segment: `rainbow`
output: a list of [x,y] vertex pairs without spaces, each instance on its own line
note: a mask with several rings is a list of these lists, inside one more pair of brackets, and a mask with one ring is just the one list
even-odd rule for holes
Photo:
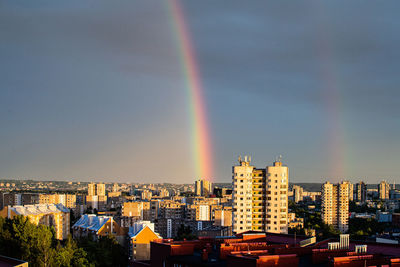
[[334,40],[330,34],[331,31],[327,22],[326,24],[326,13],[328,12],[320,2],[315,2],[314,9],[312,13],[316,16],[316,20],[319,21],[317,36],[317,53],[320,65],[320,69],[322,93],[322,98],[326,111],[326,119],[329,123],[327,138],[327,148],[330,164],[329,177],[331,181],[336,182],[348,178],[349,168],[347,165],[350,161],[349,157],[350,153],[350,142],[346,142],[345,129],[345,118],[343,114],[343,108],[341,105],[342,99],[340,78],[337,63],[336,65],[334,50],[332,46]]
[[211,147],[211,140],[209,134],[209,128],[207,119],[206,108],[204,101],[203,91],[204,91],[201,81],[198,66],[194,49],[186,23],[183,11],[179,0],[169,0],[169,8],[172,19],[171,20],[177,40],[181,64],[185,79],[186,86],[189,105],[189,117],[191,124],[191,141],[194,165],[197,178],[209,180],[213,179],[213,163]]

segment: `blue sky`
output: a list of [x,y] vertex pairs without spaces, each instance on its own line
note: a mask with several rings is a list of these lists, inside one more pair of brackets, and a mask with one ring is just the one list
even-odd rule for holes
[[[181,1],[199,64],[213,143],[216,181],[230,182],[231,168],[239,155],[250,154],[256,167],[265,167],[279,154],[290,169],[290,180],[296,182],[338,181],[342,179],[359,180],[375,183],[383,179],[399,181],[400,92],[398,88],[400,81],[400,35],[399,2],[387,0],[384,4],[373,1],[282,1],[277,2],[249,1],[194,1]],[[196,180],[190,144],[190,125],[185,85],[168,7],[165,1],[0,1],[0,177],[66,180],[136,182],[191,182]]]

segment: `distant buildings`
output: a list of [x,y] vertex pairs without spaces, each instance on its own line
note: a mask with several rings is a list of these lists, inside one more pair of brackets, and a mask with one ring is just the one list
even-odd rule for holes
[[390,185],[385,181],[383,181],[379,184],[378,189],[379,199],[384,200],[385,200],[389,199]]
[[97,210],[105,210],[107,202],[107,197],[105,193],[105,184],[103,183],[99,183],[97,184],[93,183],[89,183],[88,186],[88,195],[86,196],[86,200],[87,206]]
[[275,233],[287,233],[288,229],[287,221],[288,207],[288,167],[282,165],[280,160],[274,162],[273,166],[268,166],[264,169],[257,169],[249,164],[251,159],[245,155],[244,160],[239,156],[239,164],[233,167],[232,181],[233,187],[233,232],[238,233],[251,230],[258,231],[265,231]]
[[70,212],[68,208],[61,204],[34,204],[36,205],[14,206],[8,206],[0,211],[0,217],[11,218],[20,215],[28,217],[29,221],[37,225],[53,226],[55,230],[55,235],[57,239],[61,240],[66,239],[70,231]]
[[212,183],[209,181],[202,179],[200,179],[195,181],[195,194],[198,196],[203,196],[208,197],[212,192]]
[[349,182],[343,182],[336,185],[327,182],[322,185],[322,194],[321,192],[322,200],[322,210],[321,215],[323,222],[327,224],[332,225],[343,233],[347,232],[348,228],[349,206]]
[[62,204],[66,207],[72,209],[76,208],[76,195],[74,194],[39,194],[39,204]]
[[295,203],[297,203],[301,201],[303,201],[303,188],[297,185],[294,185],[292,190],[293,192],[293,199]]
[[152,198],[152,191],[150,190],[143,190],[141,193],[141,199],[144,200],[151,200]]
[[348,184],[348,192],[349,200],[352,201],[354,200],[354,184],[349,181],[345,181],[343,182]]
[[355,197],[355,201],[363,203],[366,201],[367,197],[367,188],[366,184],[362,181],[360,181],[360,182],[356,184]]

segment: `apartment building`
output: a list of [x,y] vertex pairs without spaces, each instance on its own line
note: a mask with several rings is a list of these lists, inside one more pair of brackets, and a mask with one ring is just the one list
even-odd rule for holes
[[345,182],[342,182],[336,185],[327,182],[322,185],[322,210],[321,215],[323,222],[327,224],[332,225],[343,233],[348,231],[349,205],[349,183]]
[[40,225],[52,226],[54,227],[57,240],[65,240],[70,232],[70,212],[68,208],[61,204],[34,204],[36,205],[14,206],[8,206],[3,209],[0,213],[0,217],[11,218],[20,215],[28,217],[29,221],[37,225],[42,224]]
[[215,226],[232,226],[232,207],[222,207],[218,208],[215,208],[212,212],[212,221],[213,221]]
[[129,227],[129,233],[128,231],[129,241],[129,253],[130,259],[135,260],[150,260],[150,242],[163,238],[159,234],[155,232],[154,224],[149,221],[139,221],[134,223],[132,227]]
[[296,204],[297,203],[301,201],[303,201],[303,189],[302,187],[297,185],[293,185],[293,190],[292,188],[293,194],[293,200]]
[[62,204],[66,207],[71,209],[75,209],[76,207],[76,195],[70,194],[39,194],[39,204]]
[[96,183],[98,184],[93,183],[89,183],[88,186],[88,195],[86,196],[86,200],[87,206],[97,210],[104,210],[106,207],[107,202],[107,198],[105,188],[105,184],[103,183]]
[[120,244],[124,244],[129,228],[125,227],[121,227],[113,218],[112,216],[98,216],[94,214],[85,214],[72,226],[73,232],[73,237],[76,238],[86,237],[90,237],[94,240],[98,240],[102,236],[113,235]]
[[208,197],[212,192],[212,183],[209,181],[202,179],[200,179],[195,181],[195,194],[198,196],[203,196]]
[[265,231],[275,233],[287,233],[288,229],[287,225],[288,201],[288,167],[282,165],[281,160],[275,161],[272,166],[268,166],[264,169],[257,169],[249,164],[252,158],[245,156],[243,161],[239,156],[239,164],[233,167],[233,193],[232,197],[233,203],[233,232],[238,233],[251,230],[256,231]]
[[378,187],[378,191],[379,197],[381,200],[385,200],[389,199],[390,185],[386,181],[382,181],[379,185]]
[[360,181],[360,182],[356,184],[356,188],[354,196],[355,196],[354,200],[362,203],[366,202],[367,196],[367,188],[366,184],[362,181]]

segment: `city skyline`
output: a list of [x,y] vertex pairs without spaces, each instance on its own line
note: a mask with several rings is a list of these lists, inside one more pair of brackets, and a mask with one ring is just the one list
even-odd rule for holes
[[191,183],[200,178],[211,178],[212,182],[230,182],[232,165],[240,154],[252,155],[252,164],[262,167],[271,164],[276,156],[283,155],[283,163],[290,166],[291,183],[350,180],[376,184],[383,180],[399,182],[399,137],[400,92],[397,88],[400,79],[396,71],[400,64],[398,2],[390,1],[384,6],[358,1],[347,3],[344,10],[341,1],[309,2],[302,1],[285,5],[256,1],[244,6],[238,1],[232,1],[230,6],[210,1],[181,1],[181,7],[196,59],[199,78],[203,86],[204,110],[206,116],[214,177],[200,177],[196,167],[192,124],[197,125],[196,118],[189,113],[190,105],[177,34],[174,30],[175,17],[170,4],[158,1],[112,3],[100,1],[54,3],[50,1],[21,2],[17,1],[2,1],[0,12],[1,38],[0,43],[0,148],[0,178],[119,182],[150,182]]

